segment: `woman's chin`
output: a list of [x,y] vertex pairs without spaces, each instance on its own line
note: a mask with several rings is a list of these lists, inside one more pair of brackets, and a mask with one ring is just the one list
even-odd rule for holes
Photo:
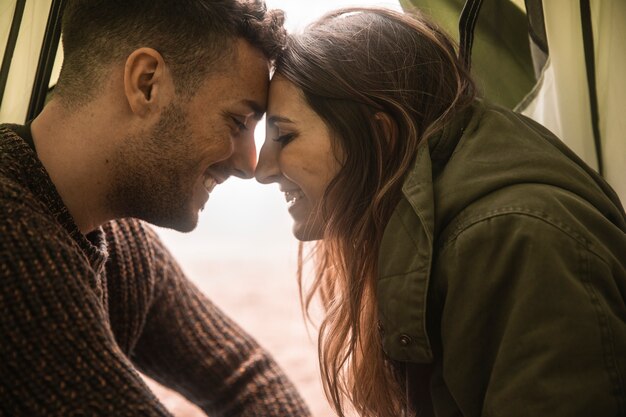
[[315,224],[309,224],[295,221],[292,230],[292,232],[295,238],[303,242],[319,240],[323,238],[322,228]]

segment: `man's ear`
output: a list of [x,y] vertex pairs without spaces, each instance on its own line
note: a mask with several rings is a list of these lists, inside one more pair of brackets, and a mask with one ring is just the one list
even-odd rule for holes
[[137,49],[130,54],[125,63],[124,76],[124,87],[126,97],[132,112],[142,117],[147,115],[156,109],[164,89],[165,79],[165,66],[163,58],[160,53],[153,49],[144,47]]
[[379,130],[385,139],[386,143],[392,148],[396,145],[398,130],[397,125],[395,121],[388,113],[382,112],[376,112],[373,117],[373,122],[378,130]]

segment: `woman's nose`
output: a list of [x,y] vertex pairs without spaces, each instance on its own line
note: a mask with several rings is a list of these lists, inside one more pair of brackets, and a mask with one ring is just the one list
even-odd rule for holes
[[273,144],[269,144],[266,142],[261,148],[255,173],[255,177],[258,182],[264,184],[268,184],[277,181],[281,174],[278,164],[278,152],[274,149]]

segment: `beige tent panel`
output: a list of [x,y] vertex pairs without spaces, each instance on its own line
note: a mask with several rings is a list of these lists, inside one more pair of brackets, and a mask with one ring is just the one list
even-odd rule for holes
[[[0,110],[0,122],[24,123],[32,89],[49,12],[52,0],[26,1],[16,46]],[[8,35],[13,17],[16,0],[2,0],[0,26],[1,56],[4,56],[4,52]]]
[[[551,130],[592,167],[599,168],[594,143],[583,44],[579,3],[566,0],[543,1],[546,32],[550,49],[550,58],[535,89],[519,109]],[[622,0],[596,0],[590,2],[595,48],[595,62],[600,134],[604,176],[617,192],[622,201],[626,200],[626,112],[626,2]]]

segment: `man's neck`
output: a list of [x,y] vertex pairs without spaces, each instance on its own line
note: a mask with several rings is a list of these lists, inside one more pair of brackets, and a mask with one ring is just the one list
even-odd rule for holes
[[98,112],[83,108],[74,113],[68,113],[61,104],[53,100],[44,109],[31,125],[33,139],[38,156],[52,180],[79,229],[84,234],[94,230],[107,221],[113,218],[112,214],[107,212],[105,197],[108,191],[109,177],[107,143],[111,136],[103,132],[112,133],[106,121],[97,117]]

